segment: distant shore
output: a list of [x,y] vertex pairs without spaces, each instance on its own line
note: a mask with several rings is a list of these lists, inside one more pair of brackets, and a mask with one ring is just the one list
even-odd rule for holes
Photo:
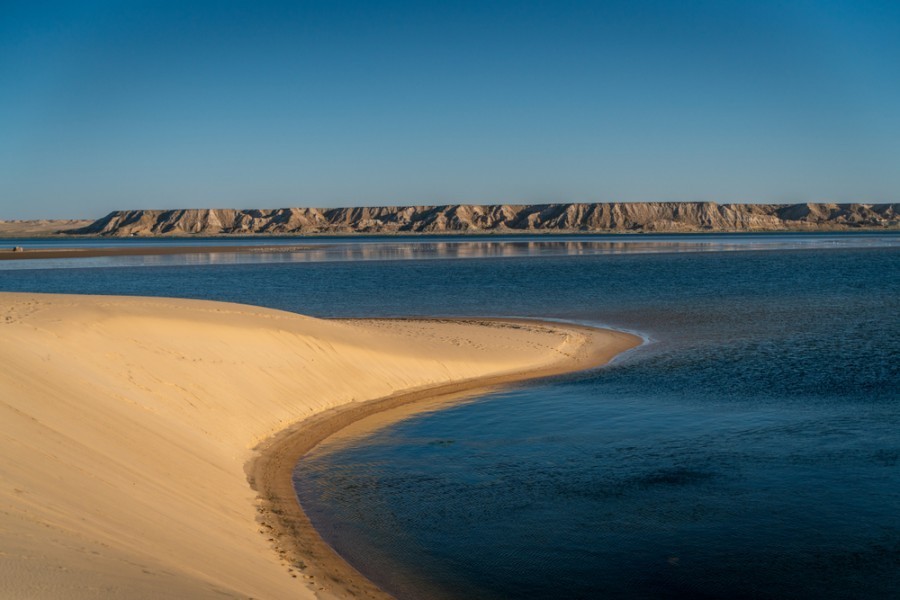
[[21,235],[26,231],[75,236],[96,235],[120,238],[189,235],[345,235],[538,233],[695,233],[900,230],[900,203],[815,203],[779,204],[693,202],[566,202],[543,204],[457,204],[414,206],[379,206],[330,208],[292,207],[262,209],[194,208],[114,211],[94,221],[0,221],[0,236]]
[[309,246],[286,245],[280,246],[268,246],[230,245],[228,246],[145,246],[123,247],[44,249],[29,249],[23,246],[21,250],[5,249],[0,251],[0,260],[63,259],[132,256],[178,255],[191,254],[240,253],[282,253],[309,250]]
[[641,342],[627,333],[534,321],[474,320],[320,320],[286,312],[236,304],[159,298],[0,293],[0,452],[6,459],[0,466],[0,553],[0,596],[40,598],[171,597],[208,598],[341,598],[361,589],[375,597],[381,593],[325,547],[297,506],[289,475],[298,456],[343,425],[371,413],[439,394],[587,368]]

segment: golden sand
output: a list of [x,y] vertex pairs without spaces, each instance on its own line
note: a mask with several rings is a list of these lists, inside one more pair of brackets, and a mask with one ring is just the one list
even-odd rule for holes
[[[363,413],[444,391],[578,369],[601,363],[640,341],[628,334],[563,325],[501,321],[331,321],[245,305],[170,299],[0,293],[0,598],[305,598],[340,595],[346,590],[327,578],[332,557],[305,556],[314,547],[285,540],[284,529],[301,514],[283,480],[285,470],[307,446]],[[272,517],[272,507],[286,506],[286,520]],[[308,573],[296,567],[304,558],[314,563]]]

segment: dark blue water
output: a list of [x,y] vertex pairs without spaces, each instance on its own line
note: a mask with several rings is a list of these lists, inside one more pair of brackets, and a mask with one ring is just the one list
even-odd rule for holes
[[370,577],[402,597],[667,598],[895,598],[900,585],[900,250],[893,248],[820,249],[805,250],[532,255],[478,260],[388,260],[115,268],[26,269],[0,272],[0,290],[161,295],[240,301],[322,316],[425,315],[512,315],[559,318],[602,323],[643,332],[653,341],[607,368],[588,375],[512,389],[440,411],[421,414],[358,439],[322,446],[298,466],[298,493],[325,538]]

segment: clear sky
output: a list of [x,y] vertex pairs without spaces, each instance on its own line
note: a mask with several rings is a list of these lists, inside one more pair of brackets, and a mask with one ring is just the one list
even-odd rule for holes
[[896,0],[731,1],[727,0],[445,2],[372,0],[360,2],[99,1],[43,2],[0,1],[0,218],[98,217],[111,210],[133,208],[331,206],[395,204],[695,200],[727,202],[900,201],[900,3]]

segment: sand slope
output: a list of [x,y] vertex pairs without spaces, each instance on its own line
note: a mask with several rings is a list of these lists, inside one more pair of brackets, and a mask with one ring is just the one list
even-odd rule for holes
[[612,333],[592,335],[560,327],[415,321],[324,321],[272,310],[232,304],[182,300],[0,293],[0,598],[132,598],[313,597],[313,591],[286,570],[256,520],[257,497],[248,484],[245,467],[258,443],[302,418],[331,407],[450,381],[529,369],[569,360],[590,345],[621,349],[623,339]]

